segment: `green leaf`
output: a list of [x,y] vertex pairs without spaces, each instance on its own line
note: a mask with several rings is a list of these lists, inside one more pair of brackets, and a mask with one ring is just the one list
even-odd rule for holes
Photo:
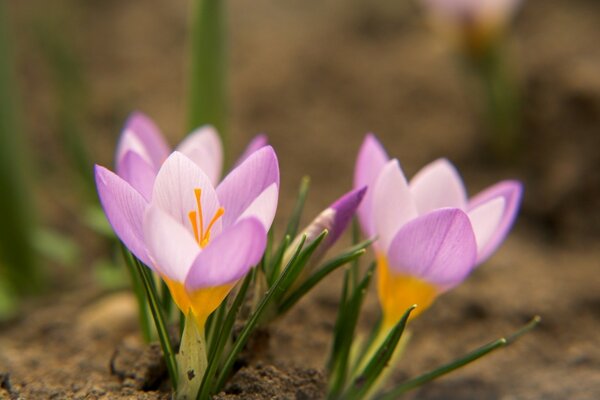
[[286,234],[293,238],[297,235],[300,221],[304,207],[306,199],[310,185],[310,179],[308,176],[304,176],[302,179],[299,190],[297,199],[289,221],[286,230]]
[[405,312],[400,320],[390,332],[383,343],[369,361],[367,365],[350,386],[346,392],[345,399],[358,400],[366,397],[372,387],[377,381],[381,374],[388,365],[404,331],[410,314],[417,306],[413,305]]
[[304,240],[298,247],[283,272],[278,278],[273,285],[265,294],[255,311],[250,316],[233,345],[232,349],[226,359],[213,387],[214,391],[217,392],[222,389],[229,375],[235,361],[238,355],[245,345],[250,335],[254,330],[265,311],[274,299],[276,294],[280,292],[282,283],[289,279],[289,275],[294,274],[294,269],[299,265],[296,261],[300,254]]
[[141,278],[151,312],[153,317],[167,367],[168,372],[174,389],[177,390],[177,365],[174,352],[170,342],[170,340],[156,289],[150,269],[141,263],[136,257],[132,255],[137,272]]
[[252,274],[248,274],[244,280],[223,322],[219,325],[215,327],[215,332],[213,348],[210,349],[208,367],[203,379],[197,399],[202,400],[209,399],[210,395],[214,394],[213,388],[215,381],[214,376],[220,363],[219,363],[227,342],[231,336],[232,330],[238,313],[245,299],[249,286],[253,279]]
[[127,271],[130,277],[132,289],[135,296],[138,307],[139,320],[143,338],[146,343],[150,342],[152,338],[152,331],[150,325],[150,320],[149,311],[147,305],[148,303],[143,281],[141,276],[138,272],[133,260],[133,257],[121,242],[119,247],[120,247]]
[[409,391],[468,364],[496,350],[512,343],[524,334],[530,331],[538,325],[541,320],[539,316],[536,316],[527,324],[506,338],[501,338],[491,342],[471,352],[464,356],[424,374],[409,380],[397,386],[392,390],[384,394],[377,397],[378,400],[395,400],[405,393]]
[[344,265],[357,259],[366,252],[366,248],[373,242],[368,240],[353,246],[334,258],[326,262],[314,273],[307,279],[295,290],[282,301],[278,309],[278,314],[283,314],[288,311],[291,307],[320,282],[324,278],[332,272]]
[[341,301],[334,331],[334,338],[332,352],[328,365],[330,380],[328,399],[336,399],[342,391],[346,383],[350,353],[356,327],[366,292],[372,278],[376,263],[372,263],[363,278],[354,290],[350,292],[351,280],[350,271],[346,271]]

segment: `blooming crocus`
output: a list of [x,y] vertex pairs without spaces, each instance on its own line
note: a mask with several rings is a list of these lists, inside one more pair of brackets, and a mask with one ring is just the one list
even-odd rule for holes
[[[172,151],[155,123],[145,114],[138,112],[133,112],[126,122],[119,140],[116,153],[116,171],[118,175],[129,183],[149,201],[151,197],[155,178],[162,164]],[[212,127],[207,125],[199,128],[192,132],[177,146],[175,150],[184,154],[201,168],[206,174],[213,186],[217,185],[221,177],[223,164],[223,152],[221,140],[216,130]],[[255,151],[267,144],[266,135],[257,135],[249,144],[236,164],[238,165]]]
[[450,35],[455,37],[470,50],[478,51],[485,47],[496,37],[500,34],[521,2],[521,0],[421,0],[427,8],[435,25]]
[[384,326],[389,327],[395,324],[413,303],[419,306],[411,316],[415,316],[430,306],[437,296],[460,284],[475,267],[487,259],[503,241],[511,226],[519,207],[522,191],[521,183],[514,181],[501,181],[468,200],[464,185],[454,166],[447,159],[439,159],[425,166],[408,183],[397,160],[389,158],[381,145],[373,135],[367,135],[358,154],[355,172],[355,187],[368,185],[369,189],[358,211],[358,216],[365,235],[379,237],[374,246],[377,258],[378,294],[383,312]]
[[165,281],[178,308],[186,315],[193,315],[199,327],[203,327],[207,317],[219,306],[236,282],[248,272],[261,258],[266,246],[266,234],[272,223],[277,205],[279,186],[279,171],[277,157],[270,145],[255,151],[228,174],[216,188],[206,172],[182,153],[174,152],[162,163],[153,182],[150,198],[146,198],[136,187],[116,174],[101,166],[95,168],[96,183],[101,202],[108,219],[118,237],[131,252]]

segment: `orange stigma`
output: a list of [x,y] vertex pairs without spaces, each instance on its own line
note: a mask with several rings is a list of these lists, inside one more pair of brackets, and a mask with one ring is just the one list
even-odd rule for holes
[[210,237],[211,229],[218,219],[222,217],[225,211],[223,207],[219,207],[205,229],[202,209],[201,198],[202,192],[200,188],[195,188],[194,192],[196,200],[197,210],[188,212],[188,216],[191,223],[195,239],[199,246],[203,248],[209,243]]

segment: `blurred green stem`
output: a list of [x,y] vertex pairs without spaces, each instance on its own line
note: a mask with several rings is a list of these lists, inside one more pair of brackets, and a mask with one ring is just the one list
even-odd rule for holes
[[500,42],[495,45],[492,45],[484,51],[470,56],[470,62],[480,80],[484,94],[486,107],[485,114],[487,121],[486,129],[488,133],[486,143],[489,152],[498,162],[511,163],[518,157],[521,147],[521,113],[520,96],[513,72],[510,67],[506,55],[505,47]]
[[191,35],[189,93],[188,128],[192,130],[204,124],[212,124],[218,131],[223,141],[226,157],[228,148],[227,144],[226,121],[227,107],[226,84],[227,68],[225,14],[225,0],[193,0]]
[[13,71],[13,61],[9,40],[8,16],[5,2],[0,2],[0,187],[2,191],[0,198],[0,261],[4,269],[2,273],[6,278],[15,292],[21,294],[32,293],[40,289],[42,282],[42,278],[33,249],[33,239],[35,215],[30,188],[28,184],[27,159],[21,140],[23,136],[19,123],[18,104],[19,99],[15,85],[15,77]]

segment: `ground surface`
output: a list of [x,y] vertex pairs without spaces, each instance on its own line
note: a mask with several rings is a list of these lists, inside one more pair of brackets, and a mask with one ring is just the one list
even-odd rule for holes
[[[593,0],[528,2],[519,16],[512,49],[523,86],[526,133],[523,158],[512,168],[493,167],[478,156],[484,130],[478,120],[479,100],[469,95],[463,73],[448,48],[437,40],[420,20],[420,10],[412,2],[272,1],[229,1],[231,28],[231,110],[232,154],[236,154],[255,133],[267,132],[280,158],[282,177],[280,227],[289,213],[300,177],[307,174],[313,178],[306,216],[313,215],[350,187],[354,158],[365,132],[376,131],[391,154],[400,159],[409,177],[430,160],[443,156],[452,159],[463,173],[471,194],[504,177],[523,179],[527,188],[522,214],[505,245],[462,286],[444,296],[412,325],[413,339],[395,374],[396,382],[422,372],[510,331],[537,313],[544,319],[539,328],[516,344],[414,393],[419,399],[591,399],[600,398],[600,275],[600,212],[600,98],[599,5]],[[57,26],[81,63],[85,93],[81,123],[95,162],[109,165],[121,122],[133,107],[152,115],[174,143],[185,133],[184,46],[187,9],[181,2],[62,1],[50,8],[45,1],[11,2],[22,92],[33,151],[44,173],[44,218],[85,240],[90,259],[105,249],[79,224],[80,199],[72,194],[68,163],[58,143],[56,105],[49,68],[40,47],[40,26]],[[79,270],[57,272],[60,282],[47,297],[29,302],[20,318],[0,324],[0,398],[163,399],[169,398],[157,348],[142,345],[137,333],[135,305],[127,293],[102,290],[91,278],[92,269],[86,261]],[[317,399],[324,383],[321,371],[327,355],[339,290],[339,276],[333,276],[273,327],[268,347],[233,379],[222,399]],[[363,324],[365,328],[375,318],[376,300],[370,296]]]

